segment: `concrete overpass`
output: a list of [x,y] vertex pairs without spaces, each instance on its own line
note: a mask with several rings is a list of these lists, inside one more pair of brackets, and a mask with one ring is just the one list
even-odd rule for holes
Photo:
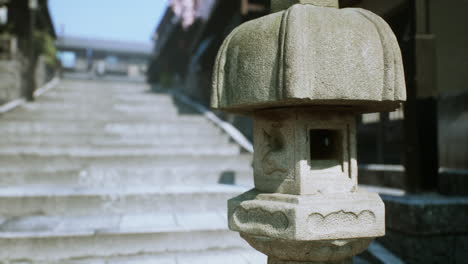
[[131,77],[139,76],[143,76],[146,71],[148,61],[152,51],[151,44],[140,43],[136,42],[129,42],[69,36],[62,36],[57,39],[56,43],[61,61],[65,71],[78,72],[82,72],[92,73],[98,75],[110,74],[127,75]]

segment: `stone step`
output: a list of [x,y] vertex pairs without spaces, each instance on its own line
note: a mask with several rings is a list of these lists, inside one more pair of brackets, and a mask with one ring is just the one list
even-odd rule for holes
[[167,131],[172,132],[175,130],[203,130],[220,131],[220,129],[210,122],[198,120],[194,120],[190,122],[179,122],[175,121],[161,122],[117,122],[91,121],[87,121],[83,120],[74,122],[72,121],[24,121],[18,121],[4,120],[0,118],[0,129],[1,133],[28,133],[26,132],[35,133],[46,131],[69,132],[69,131],[74,132],[84,131],[88,133],[97,132],[102,132],[117,133],[121,131],[125,132],[130,131]]
[[25,104],[33,107],[37,104],[67,104],[80,106],[83,105],[87,105],[90,107],[100,107],[101,105],[116,104],[114,103],[139,106],[137,105],[151,105],[155,106],[162,105],[175,105],[180,106],[172,95],[167,93],[153,93],[145,91],[136,91],[133,93],[122,93],[110,92],[86,94],[86,92],[75,91],[56,90],[50,91],[40,97],[34,102]]
[[166,115],[162,113],[154,114],[123,114],[101,113],[68,113],[59,112],[41,113],[29,112],[13,111],[11,112],[0,116],[2,120],[17,121],[29,121],[33,122],[39,120],[46,121],[75,121],[80,122],[84,121],[99,122],[141,122],[156,123],[176,121],[181,122],[190,122],[194,121],[199,122],[206,122],[206,118],[204,116],[191,114],[181,115]]
[[20,108],[22,110],[26,112],[43,113],[48,113],[52,112],[61,111],[71,113],[77,112],[84,113],[95,113],[100,112],[107,113],[105,112],[120,113],[125,113],[148,114],[152,113],[155,114],[159,114],[164,113],[164,115],[173,114],[178,114],[178,109],[172,103],[162,104],[141,104],[137,105],[118,103],[113,102],[111,103],[104,103],[96,105],[76,104],[67,104],[65,103],[61,104],[39,103],[26,104]]
[[253,187],[253,172],[251,168],[242,170],[232,170],[224,171],[207,167],[203,168],[189,168],[185,167],[173,168],[98,168],[90,167],[88,168],[66,170],[58,168],[48,169],[39,168],[35,169],[12,168],[10,169],[0,168],[0,186],[28,185],[49,184],[53,184],[73,186],[106,187],[140,186],[175,185],[212,184],[218,183],[233,184],[249,187]]
[[226,145],[217,147],[209,146],[200,146],[192,147],[188,146],[162,147],[112,147],[98,148],[81,146],[71,147],[58,147],[50,146],[46,147],[42,146],[13,146],[9,147],[3,146],[0,150],[0,155],[39,155],[44,156],[48,155],[53,156],[58,156],[93,157],[102,157],[113,156],[117,157],[126,156],[136,156],[143,155],[147,156],[170,155],[233,155],[240,154],[240,147],[233,145]]
[[171,110],[144,112],[136,111],[132,112],[128,111],[129,112],[111,110],[105,111],[101,111],[98,109],[91,109],[82,110],[78,109],[76,112],[70,111],[63,111],[58,109],[52,111],[42,110],[30,111],[23,108],[19,108],[18,111],[13,111],[5,116],[5,120],[13,120],[17,118],[20,120],[25,117],[43,118],[55,119],[61,120],[60,118],[68,117],[70,122],[76,118],[80,120],[86,117],[90,120],[96,120],[92,117],[99,118],[105,118],[108,120],[117,120],[125,118],[128,120],[146,118],[145,120],[160,120],[164,121],[177,119],[179,117],[178,112],[173,109]]
[[228,264],[263,264],[267,263],[267,257],[263,254],[250,248],[245,248],[243,244],[242,247],[233,247],[222,249],[217,248],[213,249],[165,253],[153,254],[146,254],[142,253],[129,255],[126,256],[118,255],[107,257],[82,257],[57,260],[33,260],[29,258],[17,261],[17,260],[4,261],[5,264],[16,264],[20,263],[35,264],[217,264],[221,263]]
[[199,135],[191,138],[176,136],[160,136],[156,137],[143,135],[122,137],[114,135],[103,136],[91,135],[86,136],[80,135],[29,135],[25,136],[9,135],[2,135],[0,138],[0,148],[13,145],[16,146],[28,145],[32,144],[40,147],[53,146],[69,146],[86,145],[92,147],[114,147],[131,146],[138,147],[142,146],[155,147],[170,147],[183,145],[189,147],[196,147],[201,146],[212,147],[229,144],[229,138],[224,135],[215,136],[211,135]]
[[[114,264],[118,260],[140,260],[144,257],[163,257],[169,255],[180,257],[187,254],[194,255],[203,251],[246,250],[250,247],[234,232],[227,230],[226,212],[203,213],[147,214],[136,215],[92,216],[73,217],[69,216],[58,217],[42,216],[30,216],[10,219],[6,219],[0,226],[0,260],[28,260],[27,263],[39,263],[44,260],[48,263],[71,263],[65,260],[81,259],[86,258],[88,264],[93,260],[112,259]],[[250,254],[254,254],[252,250]]]
[[87,104],[92,107],[100,104],[98,103],[107,104],[119,103],[139,105],[173,105],[176,101],[171,95],[167,94],[153,94],[144,92],[140,92],[133,94],[119,94],[99,95],[85,96],[78,92],[61,92],[59,93],[51,93],[41,97],[39,99],[37,102],[42,103],[65,103],[69,102],[72,104],[81,104],[85,105]]
[[105,104],[110,102],[127,103],[135,103],[135,105],[141,104],[172,104],[175,99],[169,94],[155,94],[145,91],[136,91],[133,93],[126,92],[122,93],[106,92],[86,95],[78,91],[52,91],[38,98],[37,102],[50,103],[66,103],[67,101],[71,103],[79,103],[88,104],[91,106],[99,104],[101,102]]
[[88,95],[83,94],[83,92],[70,90],[52,90],[38,98],[38,102],[66,102],[68,101],[74,103],[80,102],[87,103],[108,102],[113,101],[118,102],[133,103],[137,104],[144,103],[171,103],[175,101],[171,94],[167,93],[156,93],[148,91],[142,90],[136,91],[132,93],[125,92],[121,94],[120,93],[110,92],[105,91],[106,95],[105,96],[101,95],[97,96],[93,93]]
[[60,86],[55,89],[50,90],[47,94],[54,93],[78,93],[83,96],[87,96],[91,97],[97,94],[104,97],[107,95],[122,94],[126,94],[143,93],[150,92],[149,86],[136,83],[130,84],[124,84],[120,85],[116,82],[107,84],[103,83],[95,82],[88,85],[84,85],[78,82],[76,84],[68,83],[64,83]]
[[121,84],[117,82],[112,82],[108,83],[96,81],[86,82],[78,81],[80,82],[72,82],[65,80],[58,86],[54,89],[50,90],[47,94],[55,93],[68,92],[72,92],[79,93],[83,96],[92,96],[98,94],[103,96],[107,95],[131,93],[144,93],[149,91],[150,87],[143,83]]
[[133,120],[127,120],[124,122],[109,120],[102,121],[98,120],[35,120],[28,121],[22,120],[10,120],[2,117],[0,120],[0,126],[12,126],[10,127],[19,126],[43,126],[47,125],[54,126],[69,126],[80,127],[85,126],[93,128],[95,127],[116,126],[153,125],[165,125],[174,126],[178,125],[183,126],[183,125],[196,126],[194,125],[213,127],[217,127],[214,123],[208,122],[206,118],[199,118],[190,119],[187,121],[181,121],[177,119],[164,121],[158,121],[153,123],[149,123],[145,121]]
[[91,125],[70,124],[70,125],[53,122],[44,122],[44,124],[20,122],[4,122],[0,124],[0,134],[7,136],[11,134],[19,136],[24,134],[45,135],[61,135],[65,134],[70,135],[104,135],[108,134],[113,135],[138,135],[159,136],[163,135],[182,136],[215,135],[219,135],[223,132],[209,123],[204,124],[167,124],[163,123],[151,124],[121,124],[117,123],[111,124],[105,124],[98,126]]
[[47,94],[41,97],[37,102],[47,104],[63,104],[68,102],[72,104],[81,105],[90,105],[91,107],[96,106],[97,103],[102,103],[102,105],[106,105],[110,104],[119,103],[130,105],[152,105],[156,106],[161,105],[174,105],[176,101],[172,96],[167,94],[161,95],[151,94],[143,92],[139,92],[134,94],[111,94],[103,96],[103,95],[94,95],[87,96],[80,93],[74,92],[62,92],[60,93],[55,93]]
[[24,121],[20,120],[16,121],[0,118],[0,127],[3,129],[31,129],[46,128],[50,127],[59,129],[65,127],[70,127],[74,129],[93,129],[102,128],[115,129],[119,128],[132,129],[141,129],[146,128],[153,129],[159,127],[169,127],[174,128],[179,127],[184,129],[199,128],[211,128],[218,129],[218,127],[214,124],[205,119],[193,119],[188,122],[180,121],[176,119],[175,120],[161,121],[151,123],[134,120],[129,120],[125,122],[114,122],[111,120],[106,121],[92,120],[77,120],[79,121],[71,120],[46,120]]
[[202,155],[198,154],[194,155],[155,155],[151,156],[142,154],[122,156],[112,155],[87,156],[43,155],[42,154],[4,155],[0,155],[0,167],[5,168],[11,168],[20,167],[33,169],[34,168],[49,168],[76,169],[91,166],[102,168],[117,168],[126,167],[130,168],[141,167],[175,168],[186,167],[193,167],[197,168],[210,167],[214,169],[229,170],[241,170],[250,168],[251,160],[251,155]]
[[163,94],[155,94],[142,92],[137,94],[129,94],[125,95],[115,94],[108,95],[105,97],[84,97],[79,93],[67,94],[65,93],[49,92],[39,98],[40,102],[51,103],[63,103],[72,102],[76,104],[88,104],[92,105],[102,103],[104,104],[117,102],[121,103],[138,104],[144,103],[145,104],[170,104],[175,102],[171,95]]
[[36,137],[49,136],[70,136],[93,137],[95,136],[100,137],[112,137],[112,136],[124,138],[128,137],[130,138],[141,137],[139,136],[158,138],[162,137],[183,138],[188,141],[193,137],[203,136],[208,137],[227,136],[220,130],[199,128],[201,129],[186,129],[188,130],[180,129],[167,129],[163,127],[162,129],[152,129],[146,130],[142,129],[128,130],[111,129],[90,131],[88,130],[76,130],[64,128],[59,130],[47,129],[35,131],[27,130],[29,131],[7,131],[1,131],[0,134],[4,137],[9,139],[30,136]]
[[[226,264],[263,264],[267,263],[267,257],[263,254],[250,248],[246,249],[232,248],[233,249],[215,250],[211,250],[191,252],[170,253],[154,255],[145,255],[126,257],[107,258],[104,263],[102,259],[91,259],[79,260],[79,262],[70,261],[65,263],[70,264],[151,264],[217,264],[221,263]],[[48,264],[59,264],[53,262]]]
[[227,200],[245,191],[248,188],[232,185],[214,184],[216,185],[185,185],[125,186],[120,188],[84,187],[74,187],[55,185],[36,185],[5,187],[0,188],[0,215],[7,218],[34,215],[57,216],[112,215],[129,214],[142,214],[150,212],[156,214],[180,212],[187,213],[200,213],[223,210],[226,206]]

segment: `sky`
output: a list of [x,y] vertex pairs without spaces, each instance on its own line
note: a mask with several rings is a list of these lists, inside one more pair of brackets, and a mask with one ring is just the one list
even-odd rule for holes
[[147,43],[151,42],[151,36],[165,10],[167,4],[167,0],[135,0],[131,1],[125,0],[49,0],[49,6],[57,33],[60,35],[64,32],[65,35],[95,38],[142,42]]

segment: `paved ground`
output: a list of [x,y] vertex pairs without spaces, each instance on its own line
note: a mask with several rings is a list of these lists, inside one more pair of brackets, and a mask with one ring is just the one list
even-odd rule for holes
[[[202,116],[196,114],[189,108],[173,100],[169,95],[147,93],[148,87],[141,83],[83,80],[66,80],[37,100],[0,117],[0,255],[1,263],[123,263],[266,263],[265,257],[249,248],[237,234],[228,230],[226,222],[226,200],[244,191],[252,185],[251,156],[240,153],[240,148],[229,141],[229,137]],[[236,183],[238,185],[225,185],[218,182]]]

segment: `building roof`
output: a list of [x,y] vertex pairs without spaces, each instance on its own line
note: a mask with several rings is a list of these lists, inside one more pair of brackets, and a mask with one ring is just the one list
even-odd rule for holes
[[131,54],[146,55],[151,55],[152,51],[152,47],[151,43],[131,42],[111,40],[88,38],[84,37],[66,36],[61,36],[57,38],[56,44],[59,49],[90,49],[103,51],[110,52]]

